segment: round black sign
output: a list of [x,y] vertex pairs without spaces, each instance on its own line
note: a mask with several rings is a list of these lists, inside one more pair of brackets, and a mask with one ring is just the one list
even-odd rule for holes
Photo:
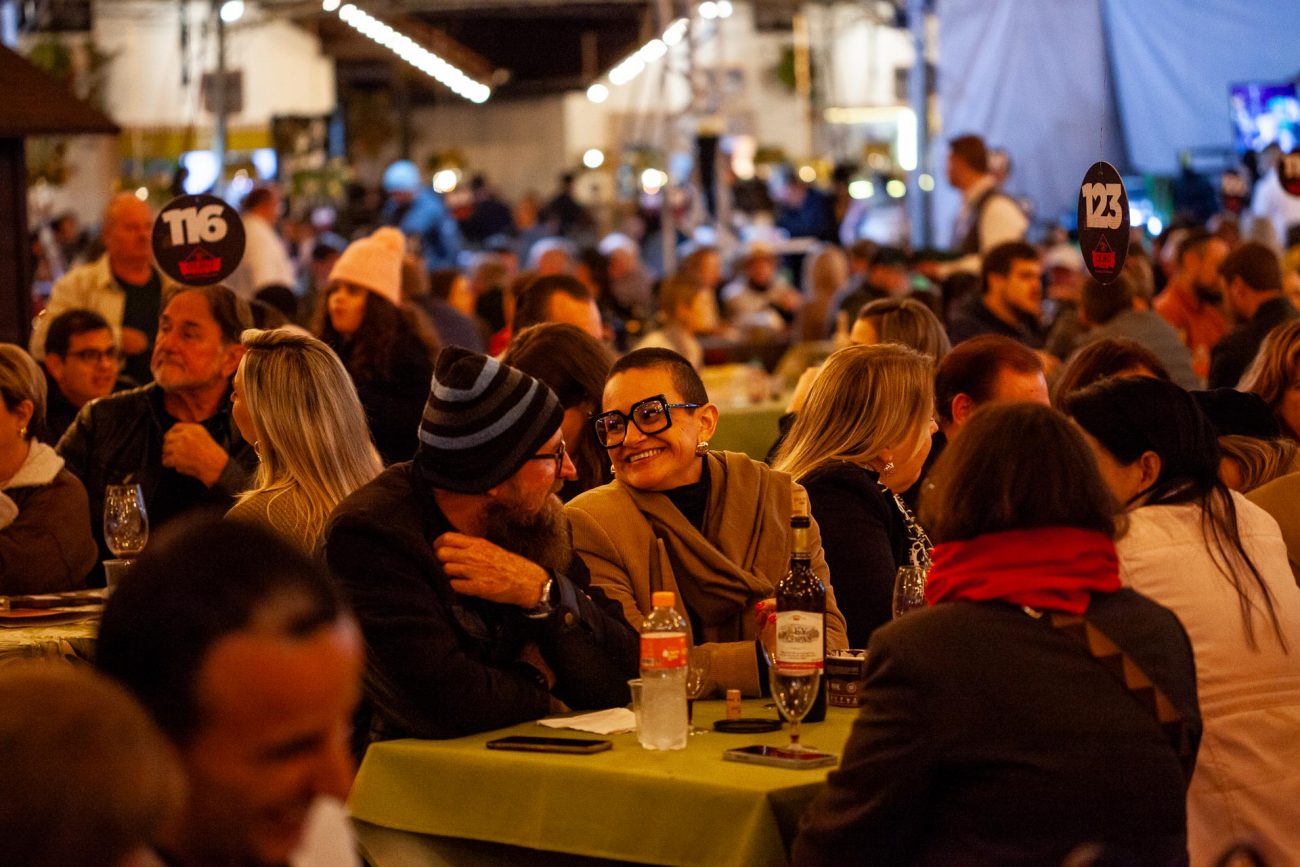
[[172,200],[160,212],[153,227],[152,245],[155,258],[162,271],[177,282],[192,286],[212,285],[225,279],[236,269],[244,255],[246,240],[242,220],[234,209],[220,198],[209,195],[183,195]]
[[1300,196],[1300,148],[1296,148],[1291,153],[1280,156],[1277,166],[1277,172],[1280,183],[1284,190],[1294,196]]
[[1078,207],[1078,232],[1081,249],[1087,269],[1098,282],[1108,285],[1119,276],[1127,255],[1130,236],[1130,221],[1129,204],[1123,181],[1116,169],[1107,162],[1097,162],[1089,168],[1081,185]]

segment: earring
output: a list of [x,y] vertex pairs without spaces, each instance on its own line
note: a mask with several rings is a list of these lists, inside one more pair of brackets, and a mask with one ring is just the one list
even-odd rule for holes
[[262,458],[262,454],[260,450],[260,440],[255,440],[253,443],[254,452],[260,461]]
[[895,464],[891,461],[887,461],[881,469],[879,474],[884,475],[890,473],[895,469]]
[[610,471],[611,475],[615,474],[616,472],[615,466],[612,462],[610,465]]
[[704,456],[709,450],[709,441],[700,441],[695,447],[695,456]]
[[25,440],[27,437],[27,428],[28,427],[24,426],[19,429],[18,434],[19,432],[19,438]]

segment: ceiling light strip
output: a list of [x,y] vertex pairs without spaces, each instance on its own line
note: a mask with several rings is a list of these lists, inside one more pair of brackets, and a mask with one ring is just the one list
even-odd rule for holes
[[[685,36],[689,21],[685,18],[680,18],[673,21],[660,37],[651,39],[640,48],[611,69],[607,76],[610,83],[615,86],[622,86],[629,83],[646,70],[647,65],[664,57],[672,47],[678,45]],[[588,97],[594,102],[604,102],[610,93],[605,86],[598,83],[592,85],[588,90]]]
[[413,39],[367,13],[352,3],[339,4],[339,0],[323,0],[322,7],[326,12],[337,12],[339,18],[350,27],[373,41],[387,48],[409,64],[420,70],[465,99],[478,104],[485,103],[491,94],[491,87],[475,80],[460,69],[417,43]]

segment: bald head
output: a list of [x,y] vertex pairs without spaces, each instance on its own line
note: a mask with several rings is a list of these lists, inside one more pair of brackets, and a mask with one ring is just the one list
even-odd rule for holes
[[151,257],[150,239],[153,215],[147,203],[140,200],[132,193],[123,192],[113,197],[106,208],[102,231],[106,251],[109,257],[110,266],[115,273],[134,272],[148,268]]

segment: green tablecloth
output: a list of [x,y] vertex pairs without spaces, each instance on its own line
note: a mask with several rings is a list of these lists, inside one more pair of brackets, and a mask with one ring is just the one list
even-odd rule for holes
[[759,461],[763,460],[779,434],[778,421],[784,413],[785,401],[771,401],[752,405],[720,407],[718,426],[710,441],[711,449],[742,452]]
[[[359,772],[348,803],[353,818],[375,825],[416,834],[490,841],[521,847],[650,864],[754,867],[785,864],[799,815],[818,790],[829,769],[793,770],[725,761],[721,753],[728,748],[758,743],[787,744],[788,732],[737,736],[715,732],[693,735],[685,751],[660,752],[641,749],[634,734],[612,735],[613,750],[589,755],[536,754],[485,749],[486,741],[506,735],[584,736],[572,731],[554,732],[530,723],[503,730],[449,741],[398,740],[371,745]],[[804,742],[840,754],[857,711],[832,707],[825,722],[802,726]],[[722,701],[703,701],[696,704],[696,724],[709,726],[725,712]],[[745,703],[745,716],[774,716],[756,700]]]

